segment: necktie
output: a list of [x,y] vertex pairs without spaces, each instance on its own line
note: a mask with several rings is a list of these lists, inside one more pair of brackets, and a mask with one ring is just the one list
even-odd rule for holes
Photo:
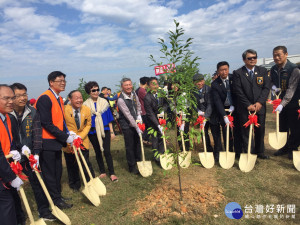
[[253,72],[252,69],[249,73],[251,80],[253,80]]
[[76,124],[78,130],[80,127],[79,117],[78,114],[78,110],[75,110],[75,118],[74,116]]
[[227,80],[225,80],[226,85],[225,89],[226,88],[227,92],[226,101],[225,99],[224,106],[228,106],[232,105],[232,101],[230,89],[229,82],[228,78]]

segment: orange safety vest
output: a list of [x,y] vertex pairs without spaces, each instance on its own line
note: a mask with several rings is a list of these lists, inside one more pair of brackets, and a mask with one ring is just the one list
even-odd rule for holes
[[1,120],[0,125],[0,138],[1,146],[5,156],[8,155],[11,149],[11,142],[13,141],[13,137],[11,131],[11,121],[8,115],[6,113],[6,119],[8,127],[11,140],[10,139],[5,126],[3,122]]
[[[51,114],[52,112],[52,119],[53,125],[57,127],[62,131],[63,131],[64,123],[64,104],[61,96],[59,96],[61,107],[60,106],[54,94],[51,90],[48,90],[46,91],[40,95],[36,102],[35,107],[36,109],[36,105],[39,99],[42,95],[47,95],[50,99],[52,103]],[[52,135],[52,134],[42,127],[42,138],[45,139],[56,139],[56,137]]]
[[[122,92],[118,92],[117,95],[118,99],[119,97],[121,93]],[[118,113],[119,111],[119,109],[117,105],[116,104],[116,109]],[[116,102],[117,102],[117,101],[116,100]]]

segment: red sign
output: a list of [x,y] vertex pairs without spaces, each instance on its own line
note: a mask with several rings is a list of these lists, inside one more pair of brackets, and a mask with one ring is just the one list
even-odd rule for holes
[[169,64],[157,66],[155,66],[155,74],[156,76],[159,75],[167,73],[172,73],[176,72],[175,68],[175,64],[173,63],[174,64]]

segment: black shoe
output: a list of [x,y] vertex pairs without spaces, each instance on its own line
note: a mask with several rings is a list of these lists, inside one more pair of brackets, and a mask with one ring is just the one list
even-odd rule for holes
[[73,199],[71,197],[67,198],[69,197],[63,197],[62,195],[61,200],[64,201],[69,201]]
[[50,214],[45,215],[40,217],[41,218],[45,221],[55,221],[57,219],[54,215],[50,213]]
[[282,148],[280,149],[274,153],[274,156],[279,156],[283,155],[288,154],[288,151],[284,148]]
[[258,154],[258,156],[257,157],[261,159],[269,159],[270,157],[264,154]]
[[139,174],[139,170],[136,168],[134,168],[129,172],[134,174],[137,175]]
[[58,202],[60,203],[55,204],[58,208],[63,209],[67,209],[72,207],[73,205],[74,204],[69,204],[63,201]]

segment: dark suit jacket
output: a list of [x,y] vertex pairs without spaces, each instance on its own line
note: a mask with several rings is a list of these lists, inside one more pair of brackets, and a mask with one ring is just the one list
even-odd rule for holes
[[[223,122],[223,118],[226,114],[227,115],[224,108],[224,104],[227,96],[227,90],[221,78],[219,76],[217,79],[212,82],[211,87],[212,107],[212,113],[210,122],[212,123]],[[232,88],[232,82],[233,82],[232,78],[232,74],[229,74],[229,83],[232,100],[232,105],[234,105],[234,98]]]
[[165,98],[159,98],[157,102],[157,100],[149,90],[144,99],[144,106],[146,113],[146,115],[149,121],[149,126],[155,129],[157,129],[157,128],[159,124],[157,116],[160,112],[159,110],[162,109],[166,114],[166,109],[168,105],[168,103]]
[[262,109],[256,114],[264,114],[266,111],[266,103],[269,93],[271,86],[271,81],[269,77],[265,68],[259,66],[255,66],[254,76],[252,81],[245,66],[244,66],[233,72],[233,91],[236,96],[236,104],[237,110],[243,113],[247,112],[247,107],[252,104],[258,102],[262,104]]
[[205,112],[205,118],[210,118],[212,113],[211,98],[211,88],[207,85],[205,84],[202,91],[202,98],[200,98],[200,94],[198,89],[195,90],[194,95],[196,99],[196,104],[197,106],[196,111],[200,110],[204,112]]

